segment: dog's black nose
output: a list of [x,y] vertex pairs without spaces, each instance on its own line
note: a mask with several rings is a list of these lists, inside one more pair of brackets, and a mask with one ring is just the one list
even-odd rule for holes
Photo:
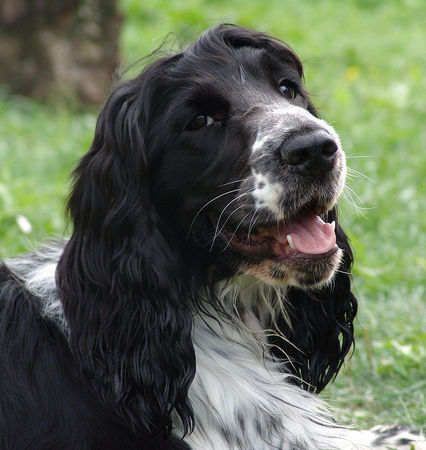
[[336,152],[338,148],[334,139],[329,135],[322,131],[317,131],[304,134],[296,134],[285,140],[280,149],[283,162],[292,167],[301,175],[313,175],[328,172],[333,168]]

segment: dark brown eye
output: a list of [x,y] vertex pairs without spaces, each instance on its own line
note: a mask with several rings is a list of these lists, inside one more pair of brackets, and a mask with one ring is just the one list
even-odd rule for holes
[[206,127],[214,123],[214,119],[212,117],[205,114],[199,114],[188,124],[187,129],[192,130],[198,130]]
[[284,80],[280,82],[279,87],[279,88],[281,92],[286,98],[290,100],[294,100],[297,96],[299,92],[297,87],[294,83],[289,80]]

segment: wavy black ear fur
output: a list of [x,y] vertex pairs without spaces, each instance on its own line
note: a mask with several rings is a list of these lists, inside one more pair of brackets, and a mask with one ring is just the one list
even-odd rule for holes
[[336,208],[329,213],[329,222],[336,220],[336,230],[337,244],[343,251],[343,257],[338,271],[332,281],[322,288],[307,290],[292,287],[288,289],[286,299],[289,305],[288,312],[291,324],[282,316],[278,321],[278,328],[291,344],[277,338],[273,340],[272,351],[278,358],[282,358],[283,352],[288,356],[291,362],[285,367],[297,377],[296,382],[301,384],[307,390],[319,392],[336,376],[342,365],[345,357],[350,350],[354,343],[353,324],[357,311],[357,300],[351,291],[350,282],[350,271],[353,260],[352,252],[346,234],[338,223]]
[[158,213],[151,195],[148,179],[150,157],[147,142],[152,99],[155,94],[155,79],[162,66],[169,64],[173,58],[163,58],[150,66],[138,77],[123,84],[114,91],[99,116],[93,144],[74,172],[74,185],[69,199],[68,208],[74,229],[57,268],[57,280],[70,334],[71,348],[83,372],[97,389],[106,402],[131,422],[134,429],[158,437],[159,441],[167,437],[171,430],[171,413],[173,409],[180,417],[186,433],[192,428],[193,414],[186,395],[195,373],[195,359],[191,336],[192,318],[185,301],[190,284],[186,262],[170,227]]

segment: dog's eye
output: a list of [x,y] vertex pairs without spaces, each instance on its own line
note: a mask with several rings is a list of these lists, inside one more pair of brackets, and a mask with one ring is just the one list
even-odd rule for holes
[[199,114],[188,124],[187,128],[190,130],[198,130],[206,127],[210,125],[215,121],[212,117],[205,114]]
[[291,100],[294,100],[297,96],[299,92],[297,87],[292,81],[288,80],[284,80],[280,82],[279,87],[280,90],[283,95],[287,98]]

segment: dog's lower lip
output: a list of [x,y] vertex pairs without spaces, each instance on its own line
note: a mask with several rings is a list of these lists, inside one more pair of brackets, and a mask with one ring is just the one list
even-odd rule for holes
[[279,261],[292,259],[301,261],[302,260],[310,261],[308,262],[318,261],[329,257],[337,252],[339,248],[337,244],[335,244],[335,245],[332,249],[327,252],[319,254],[306,254],[298,252],[291,256],[289,257],[277,258],[275,259]]

